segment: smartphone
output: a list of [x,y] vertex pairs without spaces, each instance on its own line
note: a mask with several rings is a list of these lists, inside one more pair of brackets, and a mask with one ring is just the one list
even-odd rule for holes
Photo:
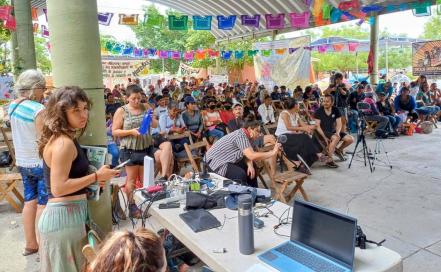
[[130,161],[130,159],[125,161],[113,168],[113,170],[119,170],[129,163]]

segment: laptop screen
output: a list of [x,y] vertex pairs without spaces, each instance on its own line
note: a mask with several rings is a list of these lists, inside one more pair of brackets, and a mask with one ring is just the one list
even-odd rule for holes
[[313,204],[302,201],[294,201],[294,207],[291,234],[291,241],[295,242],[299,242],[332,257],[348,267],[352,269],[354,256],[355,247],[356,223],[356,219],[322,208]]

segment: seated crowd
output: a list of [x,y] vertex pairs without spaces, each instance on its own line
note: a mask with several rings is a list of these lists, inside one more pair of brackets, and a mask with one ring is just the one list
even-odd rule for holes
[[[433,82],[430,87],[424,75],[397,90],[389,81],[374,87],[364,82],[350,86],[343,82],[343,74],[335,73],[327,90],[322,91],[315,85],[306,87],[304,92],[300,85],[292,92],[284,86],[274,87],[271,93],[257,83],[238,84],[231,86],[225,83],[214,86],[209,81],[192,78],[178,82],[175,78],[165,83],[162,79],[144,91],[137,80],[125,86],[117,85],[113,90],[105,89],[108,149],[112,157],[112,166],[131,159],[125,167],[126,177],[125,191],[128,198],[130,218],[141,218],[142,213],[132,197],[137,183],[143,179],[144,156],[153,157],[159,181],[165,181],[174,173],[179,173],[179,156],[184,150],[185,144],[208,140],[208,145],[202,160],[210,171],[249,186],[257,187],[257,162],[264,161],[270,178],[276,174],[278,157],[286,157],[294,171],[311,175],[311,166],[318,161],[330,168],[338,167],[333,155],[345,161],[345,150],[354,140],[350,133],[360,131],[361,116],[368,122],[376,122],[376,132],[398,135],[403,124],[430,122],[435,125],[440,117],[441,92]],[[95,183],[103,186],[105,182],[119,175],[119,171],[105,166],[95,171],[89,168],[89,162],[77,139],[88,125],[91,102],[83,89],[73,86],[61,87],[44,102],[45,80],[39,72],[30,70],[18,77],[16,89],[18,98],[12,102],[9,111],[13,139],[16,144],[17,165],[25,183],[25,227],[26,245],[23,256],[40,252],[42,271],[79,271],[84,259],[81,253],[87,219],[87,187]],[[142,229],[135,232],[116,232],[103,245],[94,262],[88,267],[89,271],[103,271],[111,267],[116,271],[166,271],[166,262],[162,241],[152,232]],[[151,112],[152,118],[146,133],[140,131],[145,115]],[[39,243],[34,228],[37,219]],[[18,145],[27,141],[28,145]]]

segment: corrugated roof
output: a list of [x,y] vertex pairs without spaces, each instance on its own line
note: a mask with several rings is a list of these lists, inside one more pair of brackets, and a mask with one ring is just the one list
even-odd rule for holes
[[[306,5],[304,0],[184,0],[150,0],[149,2],[161,4],[187,15],[213,15],[213,26],[211,31],[218,42],[252,36],[257,37],[271,35],[272,30],[267,30],[265,26],[265,20],[261,18],[259,30],[250,27],[242,26],[240,22],[237,22],[232,30],[219,30],[217,24],[216,15],[237,15],[272,14],[309,11],[313,9]],[[406,3],[415,2],[414,0],[382,0],[378,1],[372,0],[359,0],[362,6],[376,4],[384,6],[395,5]],[[46,8],[46,0],[31,0],[32,7]],[[284,33],[296,30],[291,27],[288,16],[286,16],[285,22],[286,28],[277,33]],[[328,0],[327,2],[338,8],[339,3],[346,1],[336,0]],[[385,9],[381,14],[389,13]],[[430,0],[433,4],[436,0]],[[314,27],[313,23],[310,27]]]

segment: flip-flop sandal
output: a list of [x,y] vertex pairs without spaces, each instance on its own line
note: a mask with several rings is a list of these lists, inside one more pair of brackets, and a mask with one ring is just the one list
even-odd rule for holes
[[21,254],[24,256],[28,256],[33,254],[38,253],[38,247],[37,249],[25,248],[23,253]]
[[326,162],[326,166],[330,168],[338,168],[338,165],[334,163],[336,162],[331,161],[327,163]]

